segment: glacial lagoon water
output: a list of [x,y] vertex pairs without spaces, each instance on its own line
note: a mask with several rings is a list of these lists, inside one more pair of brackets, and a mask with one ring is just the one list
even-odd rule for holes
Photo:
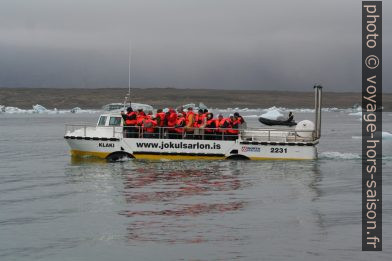
[[[151,161],[130,160],[114,163],[91,160],[76,160],[70,158],[67,144],[63,138],[64,122],[95,122],[99,114],[0,114],[0,260],[226,260],[390,260],[392,252],[392,183],[391,178],[392,170],[392,113],[384,113],[384,137],[383,226],[384,252],[361,253],[361,127],[360,116],[343,111],[323,112],[322,140],[319,145],[319,159],[314,161]],[[251,126],[260,126],[255,116],[263,112],[245,111],[244,115]],[[312,113],[298,112],[295,119],[313,118]]]

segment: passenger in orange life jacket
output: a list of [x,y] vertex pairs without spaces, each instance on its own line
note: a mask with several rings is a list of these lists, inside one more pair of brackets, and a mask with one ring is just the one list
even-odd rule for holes
[[137,115],[137,124],[138,126],[142,126],[143,122],[143,121],[146,117],[146,115],[143,110],[144,109],[139,109]]
[[172,128],[176,125],[177,118],[177,114],[175,110],[171,108],[170,108],[168,112],[166,114],[167,127]]
[[154,118],[153,113],[152,111],[148,111],[147,116],[145,117],[152,119]]
[[127,109],[127,113],[126,114],[122,111],[121,110],[121,115],[124,121],[124,134],[126,138],[133,138],[137,137],[138,131],[137,133],[137,128],[133,127],[137,124],[136,118],[137,114],[133,110],[131,106],[130,105]]
[[195,115],[192,107],[189,107],[186,114],[185,119],[186,124],[185,129],[187,135],[185,135],[189,138],[193,138],[194,129]]
[[157,121],[158,126],[160,127],[164,127],[165,125],[165,114],[162,109],[158,109],[155,117]]
[[163,138],[165,133],[163,127],[167,126],[166,125],[165,123],[166,115],[163,111],[162,109],[158,109],[156,114],[155,119],[157,122],[158,131],[159,137],[161,137]]
[[139,133],[139,137],[140,137],[142,130],[143,121],[146,117],[146,115],[143,110],[144,109],[138,109],[137,116],[137,123],[136,125]]
[[206,120],[206,115],[202,109],[199,109],[198,112],[199,113],[194,116],[195,121],[194,119],[194,127],[199,128],[203,128],[205,126]]
[[169,139],[175,138],[176,137],[176,133],[174,129],[174,128],[176,124],[177,118],[177,114],[175,110],[171,108],[169,108],[169,110],[166,114],[165,120],[166,124],[167,128],[168,127],[167,131],[168,133]]
[[215,130],[217,127],[216,123],[216,119],[213,118],[213,113],[207,113],[206,121],[205,132],[205,139],[210,140],[216,139],[215,138]]
[[235,120],[235,124],[237,124],[237,126],[235,126],[235,128],[242,129],[246,128],[246,123],[242,116],[237,112],[235,112],[234,115]]
[[178,138],[179,139],[183,137],[184,129],[185,131],[184,127],[186,126],[186,122],[185,118],[182,113],[179,113],[178,116],[175,127],[174,131],[175,129],[176,134],[174,138]]
[[222,114],[221,113],[218,117],[218,121],[217,122],[218,126],[218,130],[216,131],[217,135],[217,139],[222,139],[222,135],[225,135],[225,137],[227,133],[227,129],[231,127],[230,122],[230,118],[224,118]]
[[204,114],[204,110],[200,109],[198,110],[198,114],[195,115],[194,126],[194,138],[197,139],[202,139],[202,137],[204,134],[204,130],[206,123],[206,115]]
[[226,132],[228,136],[227,137],[228,139],[233,140],[237,139],[238,137],[238,132],[239,134],[238,127],[238,119],[235,118],[234,115],[230,115],[229,117],[230,127]]
[[145,117],[143,120],[143,129],[144,133],[143,137],[146,138],[156,138],[155,129],[157,125],[157,122],[153,119],[152,119],[151,115],[148,115],[148,117]]

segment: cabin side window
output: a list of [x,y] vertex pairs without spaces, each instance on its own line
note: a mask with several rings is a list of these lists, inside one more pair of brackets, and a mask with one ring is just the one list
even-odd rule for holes
[[105,116],[101,116],[98,123],[98,126],[105,126],[107,117]]
[[121,119],[123,118],[119,117],[110,117],[109,124],[109,126],[120,126],[121,124]]

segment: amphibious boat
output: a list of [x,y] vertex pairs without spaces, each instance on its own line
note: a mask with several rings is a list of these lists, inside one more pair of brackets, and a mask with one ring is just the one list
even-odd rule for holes
[[66,124],[64,137],[70,147],[70,152],[73,157],[96,157],[111,160],[117,160],[125,157],[129,158],[159,160],[161,159],[178,160],[205,159],[216,160],[233,159],[268,160],[313,160],[317,158],[317,146],[321,133],[321,108],[322,86],[315,86],[315,122],[305,120],[298,123],[295,128],[286,129],[268,128],[252,128],[240,129],[238,134],[228,138],[224,134],[211,137],[206,134],[202,134],[197,136],[184,134],[172,138],[166,128],[159,128],[158,132],[153,136],[145,134],[142,127],[133,127],[134,135],[129,136],[129,132],[124,124],[123,119],[120,113],[111,112],[103,113],[99,118],[97,124],[93,126],[86,124]]

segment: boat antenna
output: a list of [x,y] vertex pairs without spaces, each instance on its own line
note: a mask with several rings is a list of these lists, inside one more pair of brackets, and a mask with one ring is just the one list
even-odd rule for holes
[[130,100],[131,92],[131,55],[132,51],[131,40],[129,40],[128,53],[128,92],[125,97],[124,104],[124,109],[125,111],[126,104],[129,102],[130,107],[131,105],[131,98]]
[[131,41],[129,41],[129,49],[128,66],[128,96],[130,99],[131,87],[131,55],[132,50]]

